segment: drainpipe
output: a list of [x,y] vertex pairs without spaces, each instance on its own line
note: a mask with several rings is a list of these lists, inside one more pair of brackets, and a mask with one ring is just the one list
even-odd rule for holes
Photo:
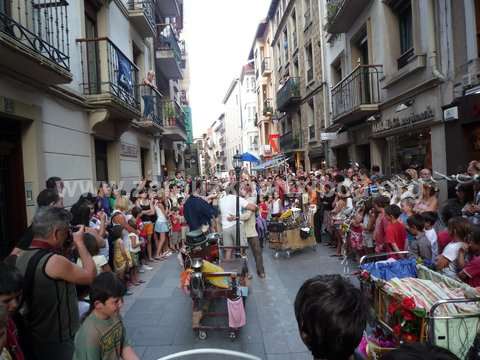
[[442,81],[446,81],[446,76],[439,70],[438,65],[437,49],[436,36],[437,30],[435,24],[435,18],[436,20],[435,11],[435,0],[429,0],[425,3],[427,3],[428,9],[428,13],[426,19],[428,27],[428,54],[432,68],[432,73],[436,79]]
[[[323,106],[324,120],[323,124],[325,130],[327,127],[327,123],[329,114],[328,109],[330,102],[329,94],[330,88],[328,83],[325,79],[329,79],[329,74],[327,77],[327,72],[325,62],[326,58],[325,45],[325,36],[323,23],[325,12],[324,1],[319,0],[320,19],[323,21],[320,27],[320,41],[322,64],[323,95]],[[328,142],[324,140],[323,144],[324,150],[325,163],[329,165],[328,152]]]

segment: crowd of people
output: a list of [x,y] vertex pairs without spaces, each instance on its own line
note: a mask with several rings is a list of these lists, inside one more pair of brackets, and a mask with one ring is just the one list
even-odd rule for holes
[[[128,191],[102,182],[96,194],[85,193],[68,209],[63,205],[64,181],[55,177],[47,180],[46,187],[37,197],[38,208],[32,222],[9,256],[0,266],[0,340],[5,328],[6,342],[0,343],[3,359],[137,359],[119,315],[124,296],[130,295],[143,283],[142,274],[153,269],[153,264],[163,261],[174,254],[184,251],[187,233],[197,231],[221,232],[224,246],[242,245],[251,249],[255,262],[258,279],[266,278],[262,251],[268,239],[267,222],[277,222],[287,208],[298,207],[312,227],[317,243],[324,242],[336,250],[334,256],[360,257],[368,254],[408,250],[418,256],[427,266],[480,288],[480,228],[476,225],[480,208],[480,162],[470,162],[467,171],[472,180],[456,186],[456,197],[443,204],[440,200],[438,182],[434,180],[430,170],[410,168],[395,178],[385,178],[375,165],[370,171],[355,164],[344,170],[326,168],[310,172],[293,171],[287,167],[255,176],[242,170],[239,183],[233,171],[224,178],[184,178],[180,172],[160,184],[144,180]],[[318,340],[309,338],[309,332],[319,331],[314,323],[310,329],[299,328],[307,345]],[[295,306],[298,318],[301,312],[298,298]],[[227,258],[234,256],[228,248],[223,255]],[[326,334],[314,334],[323,338],[326,343],[330,342]],[[240,239],[237,239],[237,219],[240,224]],[[237,195],[240,208],[239,219],[236,212]],[[342,287],[337,278],[330,286]],[[364,319],[360,316],[356,321],[362,326]],[[324,315],[314,314],[314,320]],[[317,291],[322,287],[311,284]],[[327,359],[341,359],[328,355]],[[347,293],[356,294],[351,288]]]

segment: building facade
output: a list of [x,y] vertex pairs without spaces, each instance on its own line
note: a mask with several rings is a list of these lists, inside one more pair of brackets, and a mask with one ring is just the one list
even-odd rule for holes
[[[7,3],[1,1],[0,10],[0,170],[0,236],[1,256],[6,254],[32,217],[36,207],[36,196],[44,188],[47,177],[60,176],[65,182],[64,205],[69,207],[83,192],[95,192],[99,181],[109,181],[129,191],[141,177],[155,179],[161,174],[162,104],[163,99],[159,84],[170,79],[168,74],[161,74],[166,65],[158,62],[160,23],[181,21],[183,3],[177,0],[153,1],[122,1],[102,2],[83,0],[65,2],[47,1],[32,7],[28,0],[17,0]],[[151,69],[157,74],[157,87],[148,85],[143,81]],[[7,212],[8,204],[16,204],[15,214]]]
[[237,78],[232,81],[223,100],[224,110],[224,120],[225,134],[220,140],[222,145],[225,144],[227,171],[233,168],[233,157],[237,152],[242,154],[243,150],[242,129],[244,119],[241,117],[245,114],[242,111],[242,92],[240,84],[240,80]]
[[320,9],[318,1],[308,0],[299,0],[281,1],[273,0],[268,11],[268,20],[272,28],[272,38],[271,43],[273,58],[274,88],[276,92],[276,117],[279,121],[280,133],[280,148],[283,153],[290,155],[296,168],[302,168],[308,170],[319,168],[324,160],[324,149],[320,140],[326,124],[325,97],[325,83],[323,79],[323,66],[321,36],[323,30],[320,19]]
[[242,152],[249,152],[259,157],[259,133],[258,129],[257,102],[256,87],[255,68],[253,62],[250,62],[243,66],[239,80],[241,103],[242,137]]

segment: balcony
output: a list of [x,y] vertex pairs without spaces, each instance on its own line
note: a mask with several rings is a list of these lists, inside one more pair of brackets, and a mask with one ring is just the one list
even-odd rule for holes
[[162,115],[163,135],[169,138],[173,141],[187,141],[187,137],[184,116],[184,114],[181,108],[175,101],[169,100],[163,100],[162,103]]
[[283,153],[291,152],[299,148],[299,141],[298,137],[293,134],[291,130],[280,137],[280,148]]
[[154,5],[152,0],[130,0],[128,4],[128,8],[129,18],[132,23],[139,33],[143,38],[153,37],[155,34],[155,18]]
[[329,33],[336,34],[347,32],[366,6],[367,6],[370,0],[327,0],[327,30]]
[[266,99],[264,99],[263,106],[263,115],[266,117],[268,117],[272,116],[273,112],[273,104],[272,99],[268,98]]
[[72,79],[69,61],[69,34],[67,10],[68,4],[65,0],[18,0],[14,2],[0,1],[0,67],[8,74],[17,74],[25,78],[25,82],[32,82],[47,86],[70,83]]
[[139,86],[138,94],[141,95],[142,115],[140,120],[136,121],[136,125],[145,128],[155,129],[159,129],[163,126],[162,111],[162,94],[155,88],[149,85],[143,84]]
[[301,99],[300,92],[300,88],[299,86],[300,82],[298,77],[290,77],[282,87],[277,93],[277,110],[285,112],[291,106],[299,103]]
[[263,59],[261,65],[261,72],[262,76],[268,76],[272,71],[271,63],[271,59],[267,57]]
[[345,78],[331,90],[332,96],[332,111],[333,121],[348,123],[355,122],[365,117],[370,116],[378,111],[381,100],[381,92],[379,79],[383,76],[383,65],[359,65]]
[[265,145],[261,145],[260,149],[261,151],[261,155],[265,157],[269,157],[273,155],[273,154],[272,150],[271,145],[267,144]]
[[165,18],[166,17],[179,17],[180,15],[180,7],[177,0],[161,0],[155,2],[157,7],[157,9],[161,17]]
[[108,109],[114,117],[126,119],[136,118],[140,116],[140,106],[137,83],[138,75],[138,68],[110,39],[105,38],[85,39],[77,39],[76,41],[80,48],[80,57],[82,72],[82,81],[80,85],[89,105],[98,108]]
[[183,78],[181,69],[182,59],[182,53],[177,36],[173,28],[170,24],[157,24],[158,35],[156,39],[156,60],[160,70],[167,79],[178,80]]

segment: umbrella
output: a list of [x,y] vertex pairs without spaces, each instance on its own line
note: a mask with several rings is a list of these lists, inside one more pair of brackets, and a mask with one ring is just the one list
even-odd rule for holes
[[246,152],[241,155],[241,160],[247,162],[256,163],[260,163],[260,160],[254,155],[248,152]]

